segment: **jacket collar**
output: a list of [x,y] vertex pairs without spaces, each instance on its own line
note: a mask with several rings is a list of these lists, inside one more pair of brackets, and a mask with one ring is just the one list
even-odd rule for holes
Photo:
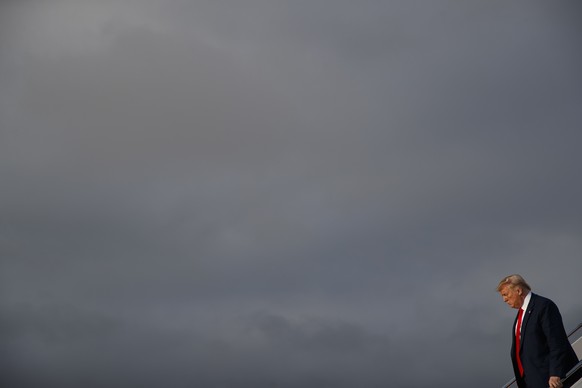
[[525,336],[522,334],[526,332],[527,325],[529,321],[531,314],[535,307],[535,303],[537,298],[535,294],[531,292],[531,298],[523,314],[521,329],[522,337],[521,335],[520,347],[522,347],[525,340]]

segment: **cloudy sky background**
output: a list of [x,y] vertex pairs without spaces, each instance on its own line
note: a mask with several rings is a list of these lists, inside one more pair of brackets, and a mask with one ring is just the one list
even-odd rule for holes
[[579,2],[485,1],[88,1],[2,1],[0,16],[0,377],[15,387],[206,387],[210,388],[477,387],[500,386],[510,378],[510,328],[515,312],[504,305],[494,290],[501,276],[521,272],[537,291],[559,303],[567,331],[582,321],[582,185],[580,177],[582,133],[582,53],[580,46],[582,7]]

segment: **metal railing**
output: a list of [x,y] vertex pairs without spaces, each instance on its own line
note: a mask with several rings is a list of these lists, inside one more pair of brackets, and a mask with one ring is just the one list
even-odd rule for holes
[[565,378],[561,380],[562,383],[564,388],[568,388],[571,387],[582,378],[582,361],[579,361],[577,365],[569,371]]
[[[568,387],[577,381],[582,377],[582,361],[569,371],[567,375],[562,381],[564,387]],[[579,325],[568,334],[569,340],[576,332],[582,328],[582,321]],[[515,376],[501,388],[508,388],[512,386],[516,383]]]

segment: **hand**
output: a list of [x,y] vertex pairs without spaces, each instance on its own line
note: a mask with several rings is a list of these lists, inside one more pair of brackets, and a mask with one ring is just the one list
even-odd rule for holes
[[548,383],[550,388],[560,388],[564,385],[562,385],[560,377],[556,376],[551,376]]

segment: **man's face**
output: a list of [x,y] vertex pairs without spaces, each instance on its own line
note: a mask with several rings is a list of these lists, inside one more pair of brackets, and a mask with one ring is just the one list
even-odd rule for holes
[[500,290],[500,294],[505,302],[511,307],[517,309],[523,305],[524,297],[522,297],[523,292],[518,288],[514,288],[509,285],[504,285]]

